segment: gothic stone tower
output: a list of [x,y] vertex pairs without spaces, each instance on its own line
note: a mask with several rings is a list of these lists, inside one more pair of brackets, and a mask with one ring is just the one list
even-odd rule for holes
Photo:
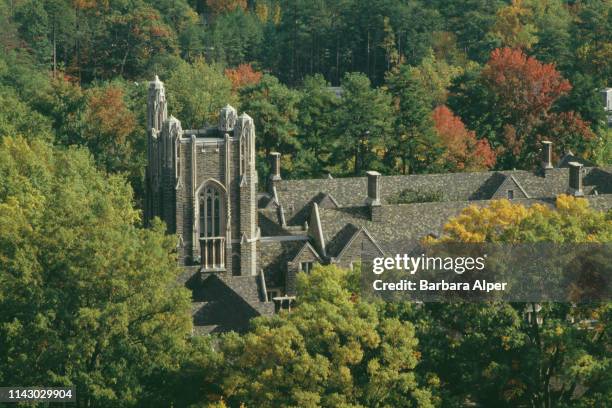
[[201,265],[201,271],[251,276],[256,274],[256,251],[260,233],[257,224],[257,174],[255,166],[255,131],[252,118],[245,113],[238,116],[236,110],[228,105],[220,110],[218,126],[201,129],[183,130],[180,121],[172,116],[168,119],[164,85],[157,77],[149,85],[147,133],[148,140],[147,155],[145,219],[148,224],[157,216],[165,222],[169,233],[177,234],[179,260],[182,265]]

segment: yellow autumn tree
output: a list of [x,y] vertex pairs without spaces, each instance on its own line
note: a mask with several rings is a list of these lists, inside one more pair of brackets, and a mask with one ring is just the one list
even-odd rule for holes
[[472,205],[464,209],[458,216],[451,218],[444,228],[444,233],[439,239],[429,239],[429,242],[533,242],[537,241],[568,242],[607,242],[612,241],[612,211],[604,212],[595,210],[590,207],[588,200],[566,195],[560,195],[556,200],[554,208],[543,204],[537,204],[527,207],[520,203],[514,203],[508,200],[493,200],[490,205],[485,207]]
[[529,49],[537,42],[536,27],[531,23],[533,13],[530,7],[522,0],[513,0],[511,4],[498,10],[496,17],[496,21],[492,31],[493,35],[501,41],[501,45],[507,47]]
[[[608,406],[612,396],[609,385],[612,378],[609,368],[609,331],[612,308],[611,302],[593,302],[587,296],[587,302],[483,302],[425,303],[409,320],[425,322],[419,335],[422,357],[420,368],[431,376],[437,376],[452,399],[442,395],[443,406],[451,406],[454,401],[469,399],[479,406],[529,406],[543,408],[554,406],[577,406],[573,390],[579,385],[585,390],[581,397],[588,407]],[[550,242],[569,245],[558,248],[572,247],[574,243],[594,242],[609,243],[612,239],[612,211],[599,211],[590,207],[588,199],[560,195],[554,205],[535,204],[530,206],[506,200],[493,201],[487,206],[470,206],[448,222],[441,237],[429,242],[492,242],[517,243]],[[586,263],[589,277],[608,276],[609,249],[602,245],[600,250],[589,253]]]

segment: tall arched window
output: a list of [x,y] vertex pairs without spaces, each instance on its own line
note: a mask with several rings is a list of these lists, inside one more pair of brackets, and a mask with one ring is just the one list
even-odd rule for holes
[[246,142],[246,138],[243,134],[240,139],[240,174],[243,175],[245,174],[247,167],[247,158],[248,150]]
[[225,267],[225,234],[223,196],[220,190],[210,183],[201,190],[199,197],[199,236],[201,244],[201,250],[202,266],[206,269],[221,269]]

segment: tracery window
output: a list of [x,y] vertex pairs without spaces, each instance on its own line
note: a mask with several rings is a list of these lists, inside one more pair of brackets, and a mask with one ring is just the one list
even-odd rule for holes
[[225,267],[225,236],[223,196],[219,189],[212,185],[207,185],[201,192],[199,198],[199,235],[201,246],[201,251],[202,265],[204,269],[221,269]]

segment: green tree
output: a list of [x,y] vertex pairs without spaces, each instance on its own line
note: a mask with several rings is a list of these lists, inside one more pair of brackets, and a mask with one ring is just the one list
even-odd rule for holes
[[133,406],[144,392],[155,392],[155,387],[147,389],[144,379],[156,372],[178,366],[178,357],[184,350],[191,328],[189,293],[177,281],[179,272],[174,254],[175,239],[165,235],[163,226],[158,222],[150,231],[140,228],[139,212],[133,208],[131,189],[122,176],[107,174],[96,169],[88,153],[81,149],[59,149],[35,140],[28,143],[25,139],[4,137],[0,149],[0,308],[3,312],[0,318],[0,382],[14,384],[41,384],[59,386],[76,385],[78,406]]
[[418,360],[417,344],[412,323],[381,317],[376,305],[362,302],[347,289],[348,272],[330,266],[315,268],[310,275],[301,274],[298,279],[299,303],[290,313],[283,313],[272,318],[259,318],[254,321],[252,330],[243,336],[233,334],[225,335],[221,340],[219,347],[225,358],[221,375],[224,395],[233,407],[243,403],[247,406],[268,407],[289,406],[312,407],[364,406],[373,407],[395,406],[414,407],[433,407],[428,390],[419,386],[414,373]]
[[50,120],[33,109],[16,95],[12,89],[0,86],[0,106],[4,107],[0,111],[0,137],[18,134],[31,138],[38,138],[49,141],[53,140],[53,133]]
[[484,63],[489,57],[490,52],[499,45],[495,38],[489,35],[497,19],[496,14],[501,7],[506,6],[507,2],[500,0],[434,0],[435,7],[445,21],[446,31],[450,31],[456,35],[459,48],[465,50],[469,58],[479,63]]
[[263,29],[261,24],[257,17],[253,14],[245,11],[238,7],[236,10],[229,13],[218,16],[214,21],[207,33],[205,45],[207,47],[206,51],[206,55],[211,57],[215,61],[231,66],[236,66],[242,63],[256,59],[263,37]]
[[572,45],[571,33],[572,17],[565,2],[561,0],[548,0],[544,1],[528,0],[529,7],[533,9],[533,21],[537,31],[537,41],[533,47],[533,52],[538,59],[549,64],[553,62],[563,70],[571,66],[572,62],[571,43]]
[[337,117],[336,112],[342,100],[329,88],[329,84],[325,81],[322,75],[316,75],[312,77],[306,77],[301,92],[301,97],[297,108],[299,112],[297,123],[299,130],[299,137],[302,147],[297,154],[296,170],[299,170],[299,175],[308,176],[322,176],[330,163],[331,148],[332,144],[330,139],[336,126]]
[[612,19],[612,2],[588,0],[579,3],[575,17],[576,21],[571,30],[573,44],[572,48],[575,52],[573,69],[584,74],[590,74],[599,82],[604,83],[609,82],[612,77],[612,65],[610,61],[612,57],[612,31],[610,27]]
[[215,123],[220,109],[228,103],[235,105],[235,99],[232,95],[232,85],[230,80],[226,78],[220,66],[216,64],[207,64],[202,58],[198,58],[191,64],[182,62],[170,73],[166,83],[167,94],[169,111],[180,120],[184,129],[195,129],[200,128],[206,124]]
[[[422,375],[434,378],[440,385],[437,392],[443,401],[443,406],[463,406],[466,400],[484,406],[509,407],[515,406],[554,407],[578,406],[591,407],[606,406],[612,399],[609,349],[610,339],[609,324],[612,316],[610,303],[585,303],[574,305],[567,303],[542,303],[534,309],[532,304],[490,302],[485,304],[469,303],[427,304],[417,309],[404,305],[388,305],[388,315],[419,322],[416,326],[423,356],[421,365]],[[552,242],[560,243],[609,242],[612,237],[612,223],[610,214],[590,209],[587,200],[561,195],[552,209],[544,205],[535,205],[529,208],[505,200],[495,201],[488,207],[469,207],[446,224],[443,235],[436,241],[449,242],[497,242],[501,243]],[[580,388],[581,395],[578,400],[574,392]]]
[[446,61],[437,59],[432,50],[430,49],[428,54],[424,57],[419,65],[412,71],[416,77],[421,81],[424,88],[432,103],[432,108],[446,103],[448,93],[448,89],[454,79],[463,73],[463,69],[460,67],[449,65]]
[[384,140],[389,137],[392,121],[391,96],[380,88],[372,88],[370,81],[363,73],[347,73],[342,82],[342,99],[340,108],[336,112],[336,124],[333,160],[341,172],[359,175],[369,170],[385,170],[382,160],[386,151]]
[[[283,153],[286,164],[282,166],[291,173],[292,167],[291,159],[300,146],[297,136],[298,130],[296,123],[298,115],[297,105],[299,101],[299,93],[280,83],[277,78],[270,75],[264,75],[259,83],[244,87],[240,91],[240,98],[242,110],[252,117],[254,121],[257,135],[256,140],[258,151],[264,162],[272,151]],[[262,174],[264,176],[268,173],[264,170]]]
[[420,77],[421,73],[418,69],[403,64],[399,69],[387,76],[387,84],[389,91],[393,96],[393,100],[395,119],[395,139],[391,140],[390,155],[394,161],[398,161],[400,171],[404,174],[422,172],[432,169],[433,164],[437,161],[443,151],[437,134],[435,130],[431,114],[432,104],[432,94],[425,87]]
[[604,88],[604,84],[596,81],[595,77],[588,74],[576,73],[571,79],[572,87],[571,91],[565,96],[560,99],[557,104],[560,111],[573,111],[579,114],[585,120],[589,122],[593,131],[598,132],[605,130],[607,126],[606,110],[602,109],[603,105],[601,96],[600,89]]
[[28,45],[32,47],[32,51],[38,61],[47,65],[51,60],[52,52],[52,46],[48,38],[49,26],[49,17],[45,7],[45,2],[41,1],[30,0],[23,3],[19,4],[15,12],[15,18],[19,25],[19,33],[21,38],[26,41]]

